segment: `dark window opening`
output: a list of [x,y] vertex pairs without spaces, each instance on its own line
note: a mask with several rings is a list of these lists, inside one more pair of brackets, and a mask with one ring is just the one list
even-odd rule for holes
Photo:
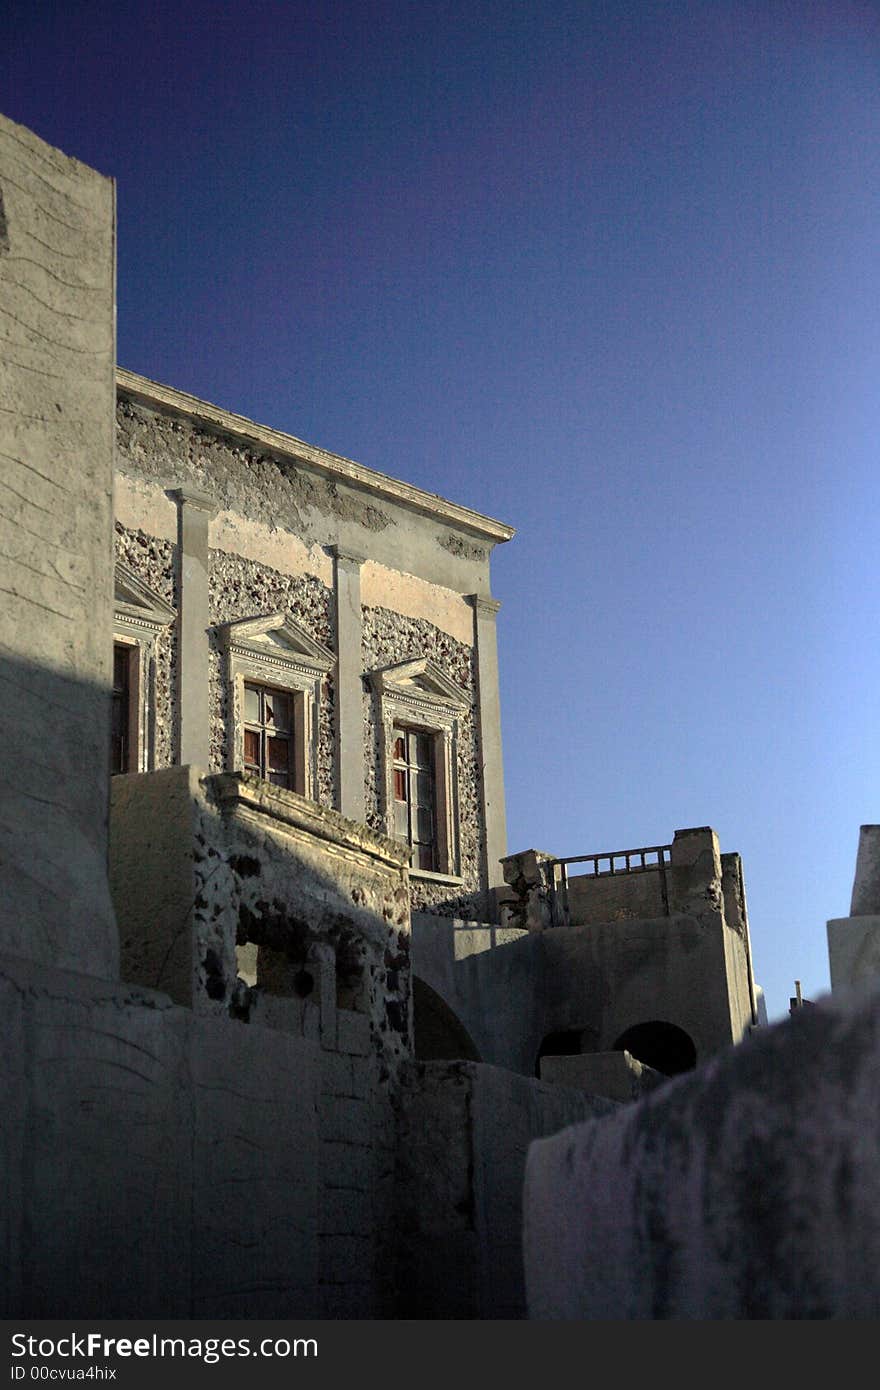
[[268,687],[246,683],[244,689],[244,769],[282,787],[294,788],[293,697],[288,693]]
[[393,731],[393,756],[394,836],[410,845],[413,868],[431,871],[438,869],[434,752],[434,737],[427,732],[396,726]]
[[113,644],[113,677],[111,719],[111,748],[110,759],[112,775],[124,774],[133,770],[131,730],[132,719],[131,700],[131,662],[132,648],[122,644]]
[[635,1025],[624,1032],[615,1042],[613,1050],[627,1051],[637,1060],[667,1076],[676,1075],[694,1068],[697,1060],[696,1048],[690,1036],[677,1026],[663,1021],[654,1021]]

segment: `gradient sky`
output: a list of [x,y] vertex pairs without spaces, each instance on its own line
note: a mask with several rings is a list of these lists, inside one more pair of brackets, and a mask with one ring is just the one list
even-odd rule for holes
[[848,913],[859,824],[880,820],[877,447],[880,338],[880,7],[860,2],[505,0],[218,2],[4,0],[0,10],[0,110],[118,181],[118,361],[123,365],[509,522],[519,534],[495,553],[510,850],[532,845],[564,856],[669,842],[676,828],[712,824],[726,850],[743,854],[756,971],[772,1019],[786,1013],[796,978],[813,999],[829,988],[825,919]]

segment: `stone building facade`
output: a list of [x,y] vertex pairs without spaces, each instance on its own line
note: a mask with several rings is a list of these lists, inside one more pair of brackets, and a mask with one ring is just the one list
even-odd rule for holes
[[[663,916],[638,917],[658,900],[650,874],[580,890],[581,913],[547,917],[549,855],[507,856],[491,550],[514,534],[507,525],[114,366],[114,185],[0,117],[0,311],[4,314],[1,549],[4,781],[1,829],[6,891],[0,902],[0,979],[5,1137],[0,1149],[0,1235],[5,1253],[0,1302],[4,1317],[523,1317],[520,1191],[530,1141],[615,1108],[596,1059],[650,1021],[690,1030],[698,1063],[741,1039],[753,1020],[754,995],[740,869],[708,830],[681,836]],[[579,1036],[562,1069],[545,1069],[547,1034]],[[68,738],[46,740],[43,710],[64,709]]]
[[[117,373],[115,508],[117,575],[116,641],[120,738],[117,771],[149,771],[188,761],[214,773],[251,767],[381,833],[415,836],[411,893],[414,907],[449,916],[493,921],[506,844],[495,616],[488,569],[492,549],[511,538],[513,528],[121,369]],[[246,692],[279,692],[289,737],[272,738],[258,711],[245,711]],[[285,767],[268,768],[260,741]],[[248,763],[248,736],[258,763]]]

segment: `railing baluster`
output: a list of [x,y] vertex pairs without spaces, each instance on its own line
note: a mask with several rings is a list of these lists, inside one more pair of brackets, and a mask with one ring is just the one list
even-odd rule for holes
[[[581,877],[596,877],[656,870],[659,874],[664,911],[665,915],[669,915],[666,869],[671,865],[671,845],[646,847],[608,853],[570,856],[549,861],[553,876],[553,903],[552,918],[555,925],[570,925],[569,865],[582,864],[586,866]],[[646,856],[656,856],[655,861],[649,863]],[[602,863],[607,863],[607,868],[601,869]],[[618,867],[618,861],[624,862]]]

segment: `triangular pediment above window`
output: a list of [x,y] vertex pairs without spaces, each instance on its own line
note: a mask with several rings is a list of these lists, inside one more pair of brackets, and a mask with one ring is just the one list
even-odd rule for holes
[[243,649],[253,654],[276,659],[286,659],[309,665],[324,671],[329,670],[335,659],[332,652],[313,639],[283,613],[274,613],[254,618],[244,619],[221,625],[217,629],[225,646],[229,648]]
[[117,615],[133,620],[164,626],[172,622],[176,616],[176,610],[140,579],[137,574],[122,562],[117,562],[115,566],[114,583],[114,610]]
[[431,659],[422,657],[373,671],[368,678],[379,693],[403,696],[410,695],[448,706],[463,709],[470,704],[467,695]]

